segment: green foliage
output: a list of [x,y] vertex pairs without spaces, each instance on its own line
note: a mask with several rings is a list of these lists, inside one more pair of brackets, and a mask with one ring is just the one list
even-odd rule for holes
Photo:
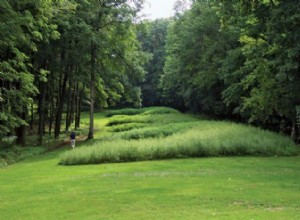
[[146,73],[144,82],[142,84],[142,92],[143,106],[150,106],[159,105],[161,102],[161,91],[159,87],[160,78],[163,73],[163,68],[165,60],[165,40],[167,33],[167,27],[172,21],[168,19],[158,19],[152,22],[148,21],[140,22],[142,23],[138,24],[137,31],[137,36],[142,45],[141,45],[143,50],[151,54],[152,56],[151,60],[145,65],[145,69]]
[[[15,1],[3,0],[0,6],[1,15],[0,40],[0,138],[10,135],[18,136],[17,142],[25,144],[26,128],[29,123],[28,107],[38,105],[39,124],[38,125],[39,141],[41,145],[46,128],[49,122],[49,133],[54,126],[55,138],[58,138],[61,128],[63,110],[67,110],[66,131],[77,114],[75,127],[79,125],[81,104],[85,99],[92,108],[96,102],[96,107],[103,108],[121,103],[128,106],[141,107],[141,89],[139,85],[145,74],[143,66],[149,59],[149,54],[141,51],[140,44],[137,39],[133,20],[141,6],[142,1],[138,0],[129,5],[123,0],[94,1],[74,0],[61,1],[51,0],[43,1],[37,0]],[[31,124],[35,122],[35,110],[31,112]],[[91,125],[94,123],[91,116]]]
[[37,89],[34,83],[34,75],[32,71],[32,64],[29,55],[37,51],[37,43],[49,39],[48,36],[49,33],[55,32],[55,27],[50,24],[47,11],[51,6],[51,2],[31,1],[16,1],[16,2],[4,0],[0,6],[1,13],[0,42],[1,47],[0,50],[0,105],[1,112],[0,117],[0,138],[5,137],[7,133],[14,129],[27,124],[25,117],[27,113],[27,106],[33,101],[32,98],[37,93]]
[[196,112],[203,112],[208,114],[221,115],[227,113],[219,92],[223,90],[223,84],[218,75],[220,61],[225,55],[228,48],[223,43],[225,39],[220,32],[220,24],[218,23],[217,8],[210,4],[202,2],[195,2],[190,10],[177,18],[170,26],[168,31],[166,49],[167,55],[164,70],[164,74],[161,79],[161,86],[166,102],[176,107],[187,108]]
[[4,148],[6,148],[14,145],[16,141],[17,137],[15,136],[7,136],[9,137],[5,137],[1,138],[0,142],[0,146],[1,146],[0,150]]
[[[299,98],[296,94],[300,93],[299,62],[299,29],[297,25],[299,21],[299,2],[291,1],[258,1],[251,3],[244,1],[228,2],[224,1],[220,3],[212,2],[194,1],[190,10],[178,15],[171,24],[168,30],[166,48],[166,61],[164,67],[164,73],[161,77],[161,88],[166,102],[174,107],[200,112],[204,112],[213,116],[228,117],[268,126],[273,116],[292,122],[295,118],[295,106],[299,104]],[[292,132],[290,128],[288,132]]]

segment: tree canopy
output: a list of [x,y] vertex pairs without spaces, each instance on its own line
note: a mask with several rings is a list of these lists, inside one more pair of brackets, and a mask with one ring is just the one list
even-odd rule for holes
[[90,107],[90,132],[89,137],[93,139],[93,118],[94,106],[101,108],[114,105],[124,97],[123,102],[127,102],[137,106],[141,104],[141,94],[138,84],[142,79],[144,74],[143,64],[148,60],[148,55],[142,52],[136,37],[134,19],[136,13],[140,8],[141,1],[136,1],[130,5],[122,0],[89,1],[83,0],[11,1],[3,0],[0,5],[1,16],[0,51],[0,106],[1,110],[0,119],[1,123],[0,138],[13,134],[17,136],[20,143],[25,144],[25,127],[30,123],[33,130],[35,108],[38,114],[38,125],[39,143],[42,144],[43,136],[46,132],[46,124],[50,135],[54,130],[54,134],[57,139],[61,131],[63,112],[66,112],[66,131],[72,122],[76,120],[75,127],[79,126],[81,106],[85,101]]
[[80,127],[81,110],[89,110],[90,117],[88,138],[93,138],[95,108],[101,109],[115,106],[122,107],[135,107],[159,105],[167,105],[181,110],[205,114],[211,117],[236,120],[246,123],[250,123],[290,135],[295,141],[299,137],[300,93],[300,28],[300,2],[295,0],[213,1],[192,1],[189,10],[187,1],[176,1],[174,18],[151,21],[137,21],[136,16],[144,1],[108,0],[34,0],[18,1],[2,0],[0,6],[0,139],[16,135],[18,144],[25,144],[26,133],[37,134],[38,143],[43,145],[43,136],[48,133],[58,139],[62,129],[68,131],[71,125],[76,129]]
[[[249,2],[245,1],[231,2],[223,1],[217,2],[195,1],[189,10],[175,18],[168,30],[164,73],[161,78],[161,88],[168,104],[197,112],[205,113],[215,117],[230,118],[246,121],[266,127],[270,126],[274,129],[283,132],[290,132],[292,136],[296,138],[296,108],[300,103],[299,95],[300,89],[299,60],[299,33],[300,5],[298,1],[263,1],[258,0]],[[285,122],[290,126],[282,126]]]

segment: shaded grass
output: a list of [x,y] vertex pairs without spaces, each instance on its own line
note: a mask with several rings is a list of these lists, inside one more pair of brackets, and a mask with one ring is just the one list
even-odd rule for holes
[[22,160],[25,159],[39,155],[43,153],[47,150],[47,148],[41,147],[24,147],[16,146],[12,146],[8,148],[1,148],[0,151],[0,168],[8,165]]
[[[70,132],[63,131],[64,128],[62,128],[62,131],[56,140],[53,135],[45,134],[43,137],[43,142],[42,146],[36,146],[38,137],[38,135],[33,134],[28,134],[26,137],[26,146],[21,146],[15,145],[15,141],[16,137],[12,136],[0,141],[0,168],[5,167],[14,163],[33,157],[43,154],[49,151],[53,151],[55,149],[62,147],[69,141],[69,136]],[[89,112],[81,112],[81,121],[80,128],[76,130],[77,139],[83,139],[88,134],[89,116]],[[97,120],[95,120],[97,126],[99,125],[98,121],[100,118],[102,123],[106,121],[103,118],[103,113],[95,113]],[[74,124],[69,128],[74,127]],[[11,141],[8,140],[11,139]]]

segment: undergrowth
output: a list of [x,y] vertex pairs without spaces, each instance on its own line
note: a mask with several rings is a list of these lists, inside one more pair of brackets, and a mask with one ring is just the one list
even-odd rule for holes
[[2,148],[0,151],[0,167],[4,167],[10,164],[35,156],[39,155],[46,151],[46,149],[42,147],[26,147],[12,146],[8,148]]

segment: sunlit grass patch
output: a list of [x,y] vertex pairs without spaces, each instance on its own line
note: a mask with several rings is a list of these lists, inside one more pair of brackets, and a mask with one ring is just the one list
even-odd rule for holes
[[83,164],[93,164],[113,162],[124,162],[148,160],[194,157],[227,156],[244,156],[248,155],[265,156],[289,156],[298,154],[299,150],[295,144],[288,138],[271,132],[248,126],[228,122],[206,121],[202,120],[183,132],[174,132],[171,136],[134,140],[122,140],[122,133],[113,139],[99,141],[89,146],[83,147],[69,151],[60,156],[60,164],[68,165]]
[[[2,219],[134,219],[200,219],[234,219],[268,219],[281,219],[298,220],[300,216],[300,195],[299,191],[300,171],[300,162],[299,157],[263,157],[216,157],[212,158],[148,161],[131,163],[78,166],[57,166],[57,157],[59,152],[55,151],[37,158],[25,161],[4,169],[0,169],[1,203],[0,215]],[[114,156],[107,153],[103,160],[107,160]],[[124,153],[121,159],[133,155]]]

